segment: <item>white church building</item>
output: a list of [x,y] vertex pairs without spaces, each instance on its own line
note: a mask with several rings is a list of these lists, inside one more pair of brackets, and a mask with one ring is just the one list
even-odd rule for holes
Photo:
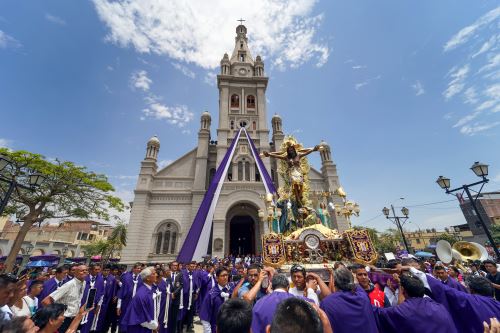
[[[247,29],[243,24],[236,28],[235,46],[230,58],[226,52],[220,63],[220,74],[216,77],[219,96],[219,114],[216,135],[211,135],[211,115],[207,112],[202,113],[196,147],[161,170],[157,163],[160,152],[160,139],[155,136],[147,142],[146,154],[140,168],[128,230],[127,246],[122,252],[122,263],[129,264],[135,262],[167,262],[176,258],[188,233],[205,194],[213,177],[236,133],[241,127],[245,127],[258,151],[273,151],[279,149],[284,139],[282,117],[273,115],[269,128],[266,100],[266,90],[269,80],[265,75],[264,64],[260,56],[253,58],[248,46]],[[241,135],[232,159],[214,212],[212,229],[207,254],[221,257],[230,253],[235,254],[261,253],[261,235],[266,232],[266,223],[259,221],[258,209],[266,209],[262,197],[266,192],[246,137]],[[310,175],[310,186],[312,191],[335,191],[340,185],[335,164],[332,159],[330,147],[323,142],[325,149],[319,152],[321,159],[321,171],[311,168]],[[275,159],[264,158],[263,162],[276,187],[280,186]],[[340,232],[348,228],[347,220],[332,213],[332,221]],[[341,202],[341,197],[333,196],[333,202]]]

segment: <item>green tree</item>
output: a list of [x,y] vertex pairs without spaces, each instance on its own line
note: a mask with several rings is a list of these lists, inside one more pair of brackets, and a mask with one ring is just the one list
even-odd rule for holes
[[500,244],[500,225],[494,224],[489,227],[490,229],[490,233],[491,233],[494,240],[497,245]]
[[402,238],[400,232],[396,229],[390,228],[379,234],[379,242],[377,250],[381,253],[395,252],[396,250],[397,245],[402,243]]
[[[7,272],[11,271],[16,257],[29,230],[36,223],[41,223],[47,219],[72,217],[81,218],[96,218],[109,219],[109,209],[123,210],[124,205],[120,199],[111,195],[114,189],[105,176],[88,171],[85,167],[76,165],[72,162],[48,161],[44,156],[26,151],[12,151],[5,148],[0,148],[0,155],[4,155],[11,163],[1,171],[1,176],[8,179],[14,179],[21,184],[26,184],[28,175],[35,172],[43,175],[45,179],[42,185],[31,190],[26,190],[19,188],[13,192],[6,209],[6,214],[19,214],[23,223],[5,263]],[[0,190],[5,194],[8,184],[0,181]]]
[[82,248],[85,252],[86,257],[87,256],[99,256],[103,257],[108,253],[110,246],[109,242],[106,240],[98,240],[91,243],[82,246]]
[[443,240],[447,241],[452,245],[459,240],[457,238],[455,235],[447,233],[441,233],[436,239],[436,244],[439,240]]
[[127,227],[123,221],[119,220],[112,232],[107,241],[109,245],[108,251],[107,251],[105,260],[108,261],[114,254],[118,252],[120,253],[124,246],[126,246],[127,240]]

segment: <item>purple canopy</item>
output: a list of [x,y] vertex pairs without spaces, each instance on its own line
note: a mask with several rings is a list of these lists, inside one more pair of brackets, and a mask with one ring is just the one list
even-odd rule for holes
[[40,255],[38,256],[33,256],[28,259],[31,261],[41,261],[39,260],[46,261],[57,261],[61,258],[59,256],[55,255]]
[[387,281],[390,280],[393,285],[397,284],[393,277],[389,274],[388,273],[376,272],[369,272],[368,274],[369,278],[373,284],[374,284],[378,283],[382,289],[387,285]]
[[[24,256],[18,255],[15,260],[18,261],[22,261],[23,257]],[[6,260],[7,258],[7,256],[1,256],[0,258],[0,262],[2,262]]]
[[72,257],[70,258],[66,258],[66,260],[74,262],[84,262],[88,259],[85,257]]

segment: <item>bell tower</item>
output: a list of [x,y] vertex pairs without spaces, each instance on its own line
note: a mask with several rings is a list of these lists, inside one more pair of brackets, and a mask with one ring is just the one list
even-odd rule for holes
[[[236,27],[235,45],[231,56],[225,53],[220,63],[220,73],[217,77],[217,83],[219,91],[219,121],[217,131],[217,166],[219,165],[235,134],[241,127],[245,127],[252,138],[257,148],[263,150],[269,150],[269,129],[267,123],[266,92],[268,81],[264,71],[264,63],[260,56],[253,58],[248,45],[247,27],[241,24]],[[270,168],[269,159],[265,159],[266,169]]]

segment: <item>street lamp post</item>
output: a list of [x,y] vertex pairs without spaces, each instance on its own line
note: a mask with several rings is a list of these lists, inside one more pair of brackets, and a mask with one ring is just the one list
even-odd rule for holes
[[13,192],[16,188],[21,188],[27,190],[33,191],[36,187],[41,185],[44,180],[44,176],[38,173],[34,173],[26,175],[29,186],[25,186],[17,181],[16,177],[9,178],[2,176],[1,173],[12,165],[12,162],[8,158],[3,155],[0,155],[0,181],[4,182],[8,184],[8,188],[3,198],[0,198],[0,216],[2,215],[7,204]]
[[[488,176],[488,165],[479,162],[475,162],[470,169],[473,171],[475,175],[481,178],[481,180],[477,182],[469,184],[464,185],[450,190],[451,184],[450,179],[443,176],[439,176],[436,182],[441,188],[445,190],[447,194],[451,194],[458,191],[462,191],[466,193],[470,203],[489,241],[495,252],[497,259],[500,259],[500,252],[491,234],[476,205],[476,201],[481,191],[485,184],[489,182],[489,179],[485,177]],[[472,195],[470,188],[478,185],[482,185],[477,193],[474,199]]]
[[342,205],[338,204],[334,204],[330,201],[329,207],[333,209],[338,216],[344,216],[349,224],[349,229],[353,226],[350,219],[352,215],[359,216],[360,210],[359,204],[353,201],[347,199],[347,195],[343,188],[339,187],[334,193],[340,196],[342,200]]
[[404,206],[401,210],[404,216],[397,216],[394,209],[393,205],[391,203],[391,208],[393,216],[389,216],[390,212],[389,208],[385,207],[382,210],[387,219],[391,220],[396,225],[398,229],[401,234],[405,247],[407,252],[410,253],[410,249],[407,242],[402,226],[406,223],[407,219],[408,221],[409,209],[405,207]]

